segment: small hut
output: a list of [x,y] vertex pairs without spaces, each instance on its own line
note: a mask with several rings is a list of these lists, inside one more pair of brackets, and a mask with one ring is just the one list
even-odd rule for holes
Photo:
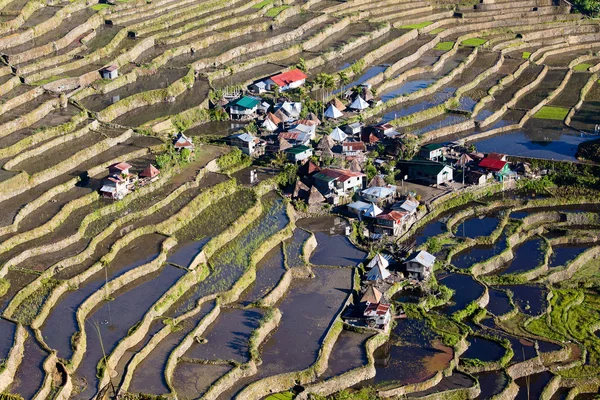
[[331,104],[340,111],[344,111],[346,108],[346,106],[336,97],[329,103]]
[[324,114],[324,116],[330,119],[335,119],[339,118],[343,116],[343,113],[337,108],[333,105],[329,105]]
[[337,127],[331,132],[330,136],[335,142],[342,143],[346,140],[347,136],[347,134],[338,127]]
[[319,192],[315,186],[310,187],[310,194],[307,203],[309,204],[307,205],[312,205],[322,203],[326,201],[325,197]]
[[382,294],[379,290],[372,286],[369,286],[363,295],[360,300],[361,303],[374,304],[378,304],[381,302],[382,298]]
[[160,172],[158,169],[151,164],[149,164],[139,175],[140,178],[146,183],[153,182],[158,179]]
[[364,110],[368,108],[369,106],[367,102],[359,95],[358,95],[348,108],[350,108],[359,112]]

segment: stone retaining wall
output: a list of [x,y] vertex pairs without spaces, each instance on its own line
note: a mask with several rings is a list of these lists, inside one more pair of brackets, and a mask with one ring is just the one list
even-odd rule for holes
[[25,342],[28,336],[27,329],[18,323],[15,334],[14,341],[7,358],[4,363],[4,368],[0,374],[0,391],[4,392],[9,389],[10,385],[11,385],[24,355],[25,347]]

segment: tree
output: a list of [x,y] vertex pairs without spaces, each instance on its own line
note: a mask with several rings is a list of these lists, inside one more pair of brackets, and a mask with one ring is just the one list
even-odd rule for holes
[[256,134],[258,132],[258,128],[255,121],[253,120],[246,126],[246,130],[250,133]]
[[344,70],[343,70],[338,73],[339,80],[341,84],[341,91],[343,94],[346,85],[350,82],[350,80],[348,76]]
[[282,171],[280,175],[280,179],[279,183],[283,186],[286,186],[290,185],[296,181],[296,178],[298,170],[298,165],[289,163],[284,166]]
[[192,154],[192,153],[189,149],[185,148],[183,149],[182,149],[179,155],[180,161],[183,164],[187,163],[191,160]]
[[302,58],[301,57],[299,61],[295,66],[296,68],[304,72],[307,72],[307,66],[305,60]]
[[276,101],[279,96],[280,92],[280,88],[277,84],[273,84],[272,87],[274,94]]
[[159,170],[160,169],[164,169],[170,166],[170,165],[172,158],[170,154],[168,153],[164,153],[159,155],[156,157],[156,164]]
[[377,173],[377,169],[376,168],[373,164],[369,163],[365,166],[365,173],[367,174],[367,178],[369,181],[373,179]]

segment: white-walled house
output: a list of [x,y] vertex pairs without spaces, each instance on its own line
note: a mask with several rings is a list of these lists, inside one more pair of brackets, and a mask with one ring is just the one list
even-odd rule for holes
[[343,169],[333,169],[330,168],[322,170],[313,177],[315,186],[324,194],[329,194],[331,193],[340,195],[362,189],[364,186],[365,174]]

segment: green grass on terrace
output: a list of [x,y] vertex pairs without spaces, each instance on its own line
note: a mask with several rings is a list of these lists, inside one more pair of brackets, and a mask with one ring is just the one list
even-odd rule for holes
[[273,0],[264,0],[259,3],[252,6],[252,8],[257,9],[261,9],[266,6],[271,4],[275,1]]
[[274,7],[268,10],[266,14],[267,17],[275,17],[284,10],[290,7],[289,5],[284,5],[282,6]]
[[52,76],[48,78],[38,81],[31,83],[32,86],[39,86],[47,84],[55,81],[60,79],[69,78],[69,76],[64,75],[62,76],[58,75],[56,76]]
[[109,5],[107,4],[96,4],[91,7],[91,8],[96,11],[99,11],[109,7]]
[[424,22],[418,23],[401,26],[399,29],[421,29],[430,25],[434,23],[431,21],[426,21]]
[[293,394],[290,392],[285,392],[283,393],[278,393],[271,395],[266,398],[266,400],[289,400],[293,399]]
[[444,28],[438,28],[436,29],[435,29],[429,32],[429,34],[434,35],[436,35],[444,31],[446,29]]
[[576,72],[584,72],[588,70],[592,65],[591,64],[583,63],[575,66],[573,69]]
[[487,40],[482,38],[476,37],[477,38],[473,38],[467,39],[461,42],[461,45],[471,47],[479,47],[483,45],[487,42]]
[[545,106],[533,116],[536,118],[541,119],[560,120],[564,120],[569,112],[569,108],[549,106]]
[[525,59],[529,59],[531,55],[531,52],[523,52],[522,54],[522,58]]
[[449,42],[440,42],[436,45],[434,49],[437,50],[448,51],[452,49],[453,47],[455,42],[451,41],[447,41]]

